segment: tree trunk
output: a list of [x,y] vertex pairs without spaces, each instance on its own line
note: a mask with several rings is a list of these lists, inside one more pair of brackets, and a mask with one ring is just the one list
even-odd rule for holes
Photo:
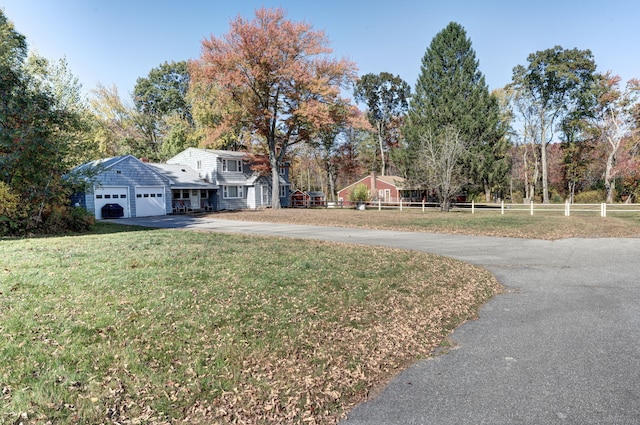
[[271,207],[274,209],[280,209],[281,207],[279,193],[279,165],[280,163],[278,154],[276,150],[275,142],[273,141],[269,143],[269,158],[271,171],[272,183],[272,198]]
[[[613,203],[613,195],[615,188],[615,182],[612,175],[613,168],[615,164],[615,161],[617,149],[611,151],[608,156],[607,159],[605,171],[605,181],[606,199],[606,203],[610,204]],[[612,142],[612,146],[614,146]]]
[[549,203],[548,180],[547,148],[547,136],[545,114],[545,107],[540,112],[540,163],[542,170],[542,181],[543,203],[547,204]]
[[378,125],[378,134],[379,144],[381,152],[381,176],[385,176],[385,169],[386,171],[385,163],[385,159],[383,145],[383,128],[384,130],[383,122],[379,120]]
[[549,203],[548,176],[547,153],[547,144],[542,142],[541,147],[541,156],[540,154],[542,173],[542,179],[543,201],[544,205]]

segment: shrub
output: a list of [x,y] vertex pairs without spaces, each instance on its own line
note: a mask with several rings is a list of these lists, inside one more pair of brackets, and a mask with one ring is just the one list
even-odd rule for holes
[[512,193],[512,197],[511,202],[514,203],[523,203],[524,201],[524,197],[522,192],[520,191],[515,191]]
[[363,184],[358,184],[349,194],[349,200],[352,202],[369,202],[370,198],[369,190],[367,186]]
[[43,230],[44,233],[64,233],[69,231],[76,232],[83,232],[89,230],[90,228],[95,222],[94,216],[85,209],[80,207],[72,207],[64,206],[62,207],[54,207],[47,215],[44,221]]
[[0,236],[12,235],[18,232],[26,216],[24,212],[21,208],[19,196],[12,192],[10,187],[3,182],[0,182]]
[[591,191],[586,191],[578,193],[574,197],[574,202],[577,203],[587,204],[600,203],[604,202],[605,198],[603,191],[597,190],[589,190]]

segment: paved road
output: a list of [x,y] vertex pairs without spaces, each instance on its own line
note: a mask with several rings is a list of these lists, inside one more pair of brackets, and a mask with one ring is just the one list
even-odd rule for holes
[[457,346],[450,353],[419,362],[399,375],[387,385],[379,396],[355,408],[344,421],[344,425],[409,424],[640,424],[640,239],[573,239],[550,241],[426,234],[404,232],[239,222],[223,220],[168,216],[150,219],[119,220],[158,227],[171,227],[325,240],[396,247],[445,255],[488,268],[507,288],[507,293],[494,298],[481,310],[479,320],[466,323],[451,335]]

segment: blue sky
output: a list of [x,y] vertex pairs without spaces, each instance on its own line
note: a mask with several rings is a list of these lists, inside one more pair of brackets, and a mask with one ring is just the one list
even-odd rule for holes
[[287,10],[290,20],[310,22],[315,29],[325,30],[336,57],[346,57],[357,63],[360,75],[385,71],[399,75],[413,87],[420,71],[421,60],[433,37],[451,21],[461,23],[471,41],[490,90],[510,83],[513,67],[519,64],[526,65],[526,58],[531,53],[558,45],[567,48],[591,49],[600,72],[611,70],[626,80],[640,76],[640,33],[638,27],[640,3],[628,0],[584,1],[452,0],[371,0],[367,1],[335,0],[312,1],[306,0],[179,0],[0,0],[0,6],[19,32],[26,36],[30,47],[49,59],[67,58],[71,71],[81,82],[86,93],[100,83],[106,86],[116,85],[121,95],[131,94],[137,78],[147,76],[150,70],[164,62],[198,58],[203,38],[223,35],[229,31],[229,21],[239,15],[250,18],[257,7],[280,7]]

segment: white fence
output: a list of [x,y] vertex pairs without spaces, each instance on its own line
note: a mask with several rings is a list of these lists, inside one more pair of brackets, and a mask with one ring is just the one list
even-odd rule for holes
[[[503,214],[526,213],[532,215],[544,213],[555,213],[570,216],[573,214],[598,214],[602,217],[606,217],[610,214],[627,213],[640,213],[640,204],[608,204],[604,203],[596,204],[572,204],[568,202],[564,204],[544,204],[531,202],[528,204],[504,203],[506,202],[494,203],[456,203],[452,204],[452,210],[463,211],[467,211],[473,214],[484,212],[490,212]],[[410,202],[402,201],[393,203],[378,201],[369,202],[366,208],[382,210],[384,209],[415,210],[439,210],[440,206],[434,203],[418,202]]]

